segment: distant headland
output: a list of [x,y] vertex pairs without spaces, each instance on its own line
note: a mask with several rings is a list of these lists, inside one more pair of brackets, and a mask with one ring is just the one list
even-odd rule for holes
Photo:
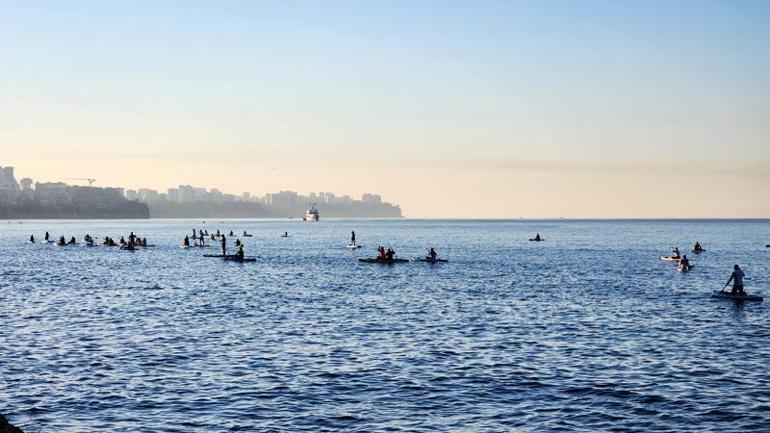
[[246,193],[239,195],[224,193],[215,188],[208,189],[184,185],[161,192],[144,188],[136,190],[113,187],[98,187],[92,186],[96,179],[74,179],[88,182],[88,186],[71,185],[61,182],[34,182],[30,177],[16,181],[13,167],[0,167],[0,219],[127,219],[172,218],[301,218],[305,213],[308,205],[312,203],[318,207],[322,218],[401,218],[400,206],[386,202],[377,194],[363,194],[359,200],[346,195],[340,196],[327,192],[313,193],[303,195],[290,191],[282,191],[259,197]]

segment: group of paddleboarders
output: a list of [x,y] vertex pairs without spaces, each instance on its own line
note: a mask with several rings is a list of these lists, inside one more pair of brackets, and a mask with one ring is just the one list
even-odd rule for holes
[[[747,296],[744,287],[743,280],[745,276],[744,272],[738,264],[734,264],[732,272],[727,282],[721,292],[723,292],[730,284],[732,281],[733,285],[730,295],[735,296]],[[682,255],[677,246],[672,246],[672,254],[669,259],[678,262],[678,270],[683,271],[691,270],[692,266],[686,254]],[[705,250],[698,240],[694,242],[692,251],[696,253],[706,252]]]

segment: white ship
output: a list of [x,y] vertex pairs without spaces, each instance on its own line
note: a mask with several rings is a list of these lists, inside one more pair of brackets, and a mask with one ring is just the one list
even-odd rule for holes
[[315,204],[316,203],[311,203],[309,208],[307,209],[305,217],[303,219],[307,222],[315,222],[319,221],[320,216]]

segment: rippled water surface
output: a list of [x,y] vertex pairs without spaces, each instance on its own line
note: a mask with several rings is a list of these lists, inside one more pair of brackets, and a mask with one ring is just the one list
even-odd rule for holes
[[[708,297],[724,285],[734,263],[743,265],[748,291],[770,295],[770,221],[324,221],[314,224],[286,221],[153,221],[42,221],[0,225],[0,411],[27,432],[203,432],[442,431],[467,432],[630,431],[721,432],[770,431],[770,302],[743,305]],[[245,253],[258,257],[256,263],[233,263],[202,257],[206,249],[182,250],[178,243],[193,227],[251,232]],[[45,229],[57,236],[126,236],[131,229],[158,246],[132,252],[100,247],[61,247],[24,243],[30,233],[41,239]],[[404,257],[417,257],[433,245],[449,263],[363,264],[356,260],[389,243]],[[674,243],[686,248],[697,238],[708,251],[693,259],[696,268],[686,274],[659,260]],[[356,252],[345,248],[351,229],[364,247]],[[537,231],[548,240],[539,244],[526,240]]]

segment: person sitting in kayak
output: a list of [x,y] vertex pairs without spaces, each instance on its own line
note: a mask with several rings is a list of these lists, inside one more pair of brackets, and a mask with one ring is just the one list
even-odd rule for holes
[[190,245],[190,241],[189,236],[186,235],[183,241],[183,246],[189,247]]
[[355,231],[351,231],[351,245],[354,246],[356,245],[356,238]]
[[243,260],[245,255],[244,252],[242,243],[239,247],[238,251],[236,252],[235,257],[240,260]]
[[236,247],[240,247],[242,244],[240,240],[238,239],[237,238],[234,244]]
[[386,259],[386,252],[384,248],[385,247],[380,246],[379,248],[378,246],[378,251],[379,255],[378,258],[383,260]]
[[76,244],[76,240],[74,236],[73,235],[69,241],[69,244],[73,245]]
[[673,246],[672,249],[672,258],[678,259],[679,257],[680,259],[680,252],[678,247],[677,246]]
[[744,273],[738,264],[734,264],[734,270],[725,286],[729,285],[732,280],[733,286],[731,293],[733,295],[746,295],[743,284]]
[[428,256],[426,257],[427,259],[435,261],[437,259],[438,255],[434,248],[430,248],[430,250]]
[[689,270],[690,267],[689,260],[686,255],[683,255],[679,263],[680,269],[687,270]]
[[696,241],[693,247],[693,250],[697,252],[699,252],[703,250],[702,246],[701,245],[698,241]]
[[35,243],[35,240],[34,235],[31,235],[29,239],[30,244],[31,243]]
[[63,235],[61,236],[60,237],[58,243],[60,245],[66,245],[66,241]]
[[232,230],[229,232],[229,236],[232,236],[230,237],[234,236],[234,234]]
[[395,252],[390,246],[385,254],[385,259],[389,261],[393,261],[394,260]]
[[536,235],[534,239],[536,241],[540,241],[541,239],[541,235],[540,237],[539,233],[536,233]]

